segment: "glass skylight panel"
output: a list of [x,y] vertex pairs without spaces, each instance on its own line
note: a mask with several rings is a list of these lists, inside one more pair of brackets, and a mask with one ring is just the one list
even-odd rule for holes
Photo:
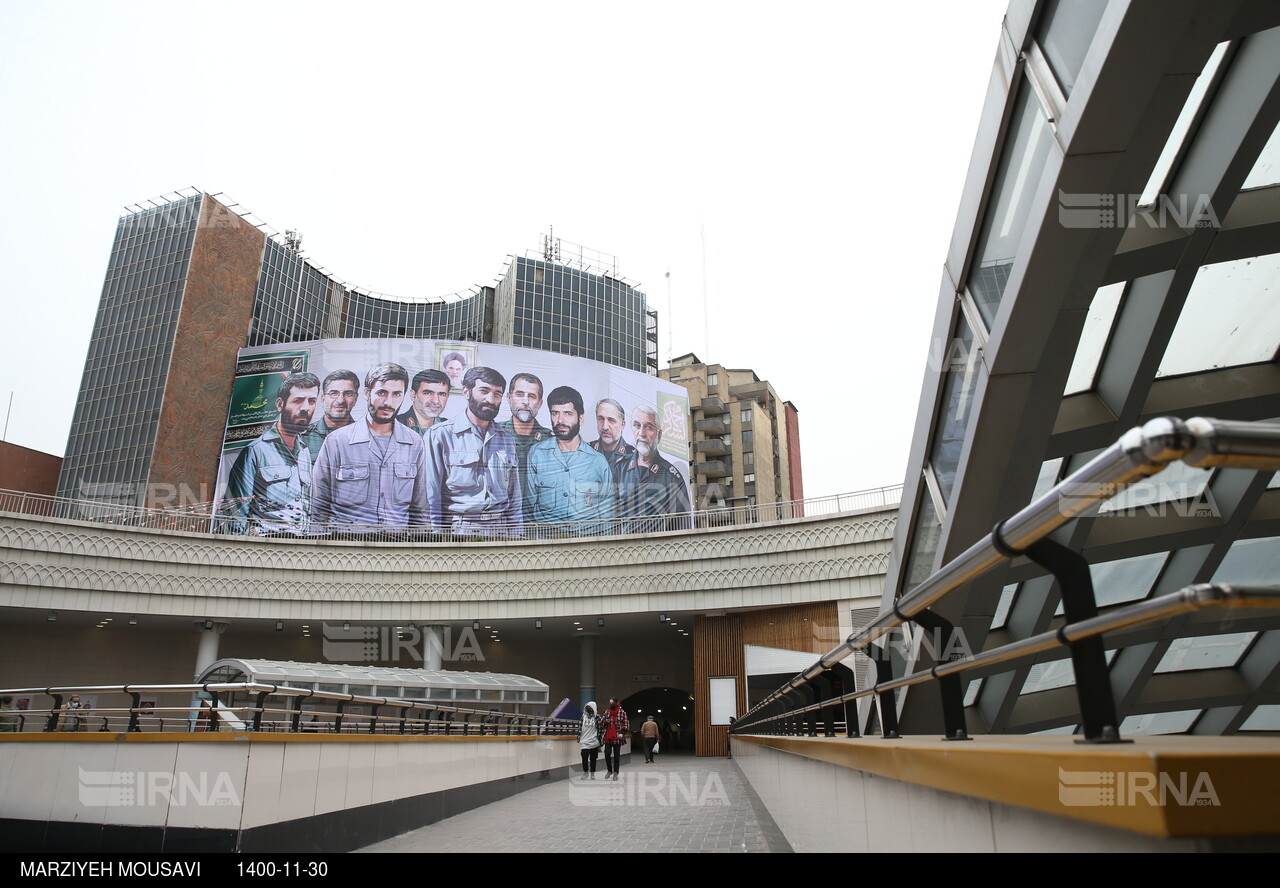
[[1244,182],[1241,189],[1248,189],[1280,184],[1280,127],[1276,127],[1271,136]]
[[957,320],[953,351],[948,357],[952,363],[944,376],[940,422],[935,430],[930,462],[944,502],[950,502],[966,430],[973,411],[973,397],[977,381],[977,351],[974,347],[974,335],[962,314]]
[[[1075,685],[1074,668],[1072,657],[1068,656],[1061,659],[1035,665],[1031,667],[1021,693],[1026,694]],[[1116,650],[1109,650],[1104,653],[1106,663],[1110,665],[1116,654]]]
[[1021,692],[1027,694],[1069,686],[1075,683],[1073,663],[1069,656],[1062,659],[1034,665],[1029,671]]
[[1155,669],[1155,673],[1163,673],[1232,667],[1236,665],[1256,636],[1256,632],[1237,633],[1176,639],[1170,646]]
[[1156,713],[1126,717],[1121,723],[1119,731],[1121,737],[1136,735],[1180,734],[1189,731],[1203,710],[1198,709],[1172,712]]
[[1148,595],[1168,557],[1169,553],[1159,552],[1136,557],[1091,565],[1090,570],[1097,603],[1100,607],[1144,598]]
[[1280,705],[1259,705],[1240,727],[1240,731],[1267,731],[1280,732]]
[[1071,735],[1075,733],[1078,726],[1074,724],[1033,732],[1033,735]]
[[1031,201],[1053,141],[1051,126],[1032,89],[1024,88],[1019,100],[1019,106],[1001,157],[999,174],[988,205],[978,254],[969,275],[968,288],[988,328],[993,324],[1014,260],[1018,243],[1027,226]]
[[[1102,607],[1143,599],[1148,595],[1169,555],[1169,552],[1159,552],[1135,557],[1089,565],[1097,606]],[[1064,605],[1060,602],[1054,615],[1064,615]]]
[[1280,295],[1280,253],[1202,267],[1197,275],[1157,372],[1157,378],[1273,360],[1280,345],[1280,313],[1274,310]]
[[1174,163],[1181,151],[1184,142],[1220,66],[1229,42],[1219,43],[1192,88],[1139,200],[1139,205],[1148,206],[1156,202],[1157,196],[1165,191]]
[[931,575],[932,563],[940,540],[941,526],[931,497],[927,489],[922,491],[910,550],[905,570],[905,578],[901,588],[907,593],[919,585]]
[[1037,499],[1051,489],[1057,482],[1064,460],[1063,456],[1043,462],[1041,467],[1032,496],[1032,500]]
[[1280,538],[1271,537],[1258,539],[1238,540],[1233,544],[1212,577],[1212,582],[1267,585],[1274,584],[1280,576]]
[[1042,19],[1038,41],[1064,95],[1069,97],[1109,0],[1050,0]]
[[1211,498],[1205,495],[1213,470],[1195,468],[1177,460],[1159,473],[1133,484],[1100,505],[1099,516],[1118,518],[1145,515],[1156,517],[1171,514],[1184,514],[1201,518],[1205,511],[1216,516],[1218,511]]
[[1096,377],[1126,284],[1122,281],[1099,288],[1096,292],[1087,315],[1063,395],[1070,395],[1094,389]]
[[1006,624],[1011,607],[1019,584],[1014,584],[1006,585],[1003,589],[992,621],[991,628],[994,629],[1003,628]]

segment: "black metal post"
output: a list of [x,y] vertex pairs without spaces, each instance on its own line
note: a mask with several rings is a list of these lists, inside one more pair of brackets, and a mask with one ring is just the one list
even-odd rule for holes
[[[960,676],[955,674],[938,677],[935,671],[935,678],[939,684],[945,735],[944,739],[948,741],[962,741],[972,739],[967,735]],[[951,651],[955,638],[955,627],[951,622],[927,609],[923,609],[910,618],[923,629],[934,633],[934,643],[941,645],[940,650],[935,650],[935,662],[938,654]],[[955,657],[962,658],[963,654],[956,653]]]
[[261,730],[263,710],[265,706],[265,701],[271,692],[267,691],[263,691],[258,693],[255,705],[256,710],[253,717],[252,729],[255,733]]
[[[900,739],[894,691],[890,690],[876,692],[883,739]],[[889,649],[872,644],[868,647],[876,667],[877,684],[891,681],[893,677]]]
[[[1082,743],[1123,743],[1119,733],[1119,722],[1109,676],[1102,636],[1094,636],[1069,644],[1075,676],[1077,697],[1081,714],[1084,737]],[[1060,587],[1066,624],[1072,624],[1097,616],[1097,605],[1089,566],[1084,556],[1046,537],[1030,545],[1023,554],[1055,575]],[[1000,538],[997,532],[993,537]]]

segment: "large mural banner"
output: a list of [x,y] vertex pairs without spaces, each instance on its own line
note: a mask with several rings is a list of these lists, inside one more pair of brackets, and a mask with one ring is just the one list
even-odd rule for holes
[[647,375],[584,359],[544,351],[481,343],[426,340],[341,339],[245,348],[239,352],[218,476],[214,530],[225,533],[310,535],[415,531],[492,536],[538,536],[539,529],[587,535],[685,529],[691,526],[690,495],[691,425],[687,393],[682,387]]

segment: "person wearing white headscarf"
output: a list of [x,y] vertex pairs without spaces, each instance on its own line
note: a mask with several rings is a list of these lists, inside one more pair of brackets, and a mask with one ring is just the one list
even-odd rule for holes
[[598,727],[596,703],[592,701],[585,705],[580,728],[579,741],[583,772],[581,780],[595,779],[596,766],[602,745]]

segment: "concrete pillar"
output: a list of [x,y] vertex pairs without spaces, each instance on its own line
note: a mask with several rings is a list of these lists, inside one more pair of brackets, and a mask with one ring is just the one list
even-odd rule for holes
[[221,622],[205,621],[199,621],[194,624],[199,634],[199,642],[193,679],[197,678],[207,667],[219,659],[218,653],[219,647],[219,637],[229,624]]
[[446,627],[442,625],[426,625],[421,627],[424,650],[423,669],[439,671],[443,669],[444,640],[446,636]]
[[596,649],[597,635],[584,633],[580,638],[580,693],[579,708],[596,699]]

